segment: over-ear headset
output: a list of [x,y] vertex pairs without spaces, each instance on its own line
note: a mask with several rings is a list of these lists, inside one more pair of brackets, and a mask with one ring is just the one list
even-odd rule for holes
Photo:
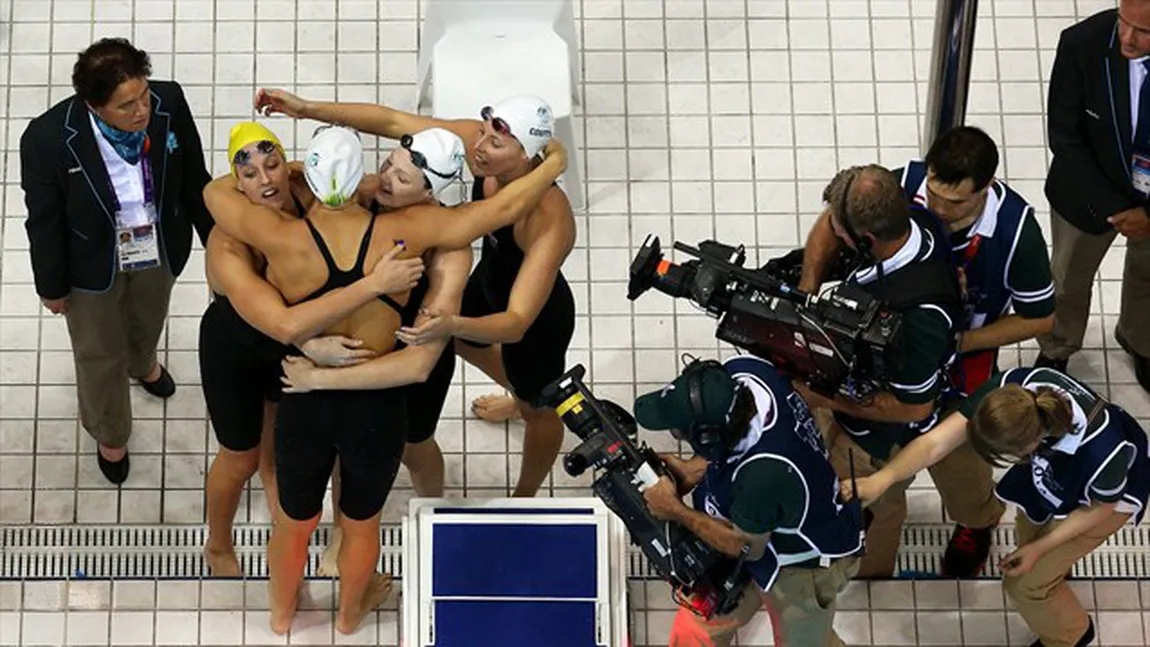
[[862,258],[871,259],[872,244],[870,239],[864,236],[860,236],[852,224],[848,209],[849,194],[858,172],[848,176],[837,206],[837,210],[842,227],[854,244]]
[[688,432],[692,441],[700,446],[723,445],[726,441],[729,424],[726,420],[719,422],[710,421],[705,419],[706,413],[703,391],[703,378],[705,373],[710,370],[726,371],[721,363],[713,359],[705,360],[695,358],[691,361],[683,371],[682,375],[686,380],[691,411],[692,427]]

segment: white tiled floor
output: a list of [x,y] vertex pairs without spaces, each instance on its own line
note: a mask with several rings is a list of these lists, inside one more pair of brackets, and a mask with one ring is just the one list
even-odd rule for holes
[[[935,2],[917,0],[577,0],[583,76],[582,151],[591,210],[579,218],[579,244],[565,267],[578,303],[577,331],[568,362],[587,364],[597,393],[623,402],[671,377],[680,351],[716,352],[712,322],[683,304],[653,294],[632,305],[623,296],[629,257],[648,232],[692,243],[707,237],[746,244],[762,259],[797,246],[818,208],[819,192],[840,166],[876,160],[895,167],[917,154]],[[251,113],[249,101],[257,84],[289,86],[307,97],[375,101],[412,109],[418,36],[418,2],[402,0],[0,0],[0,138],[4,142],[0,274],[0,524],[117,523],[203,523],[202,482],[215,443],[205,419],[195,355],[196,330],[207,296],[198,252],[176,287],[163,350],[181,391],[161,404],[134,390],[133,473],[122,491],[109,490],[95,468],[92,441],[78,428],[65,322],[41,311],[32,286],[19,185],[18,140],[28,120],[71,92],[69,76],[76,51],[100,36],[126,35],[151,53],[157,78],[176,78],[186,90],[215,171],[223,171],[228,128]],[[100,582],[0,583],[0,644],[268,644],[262,583]],[[1041,188],[1047,161],[1044,121],[1045,84],[1060,29],[1113,1],[993,0],[982,2],[968,120],[987,129],[1003,146],[1002,175],[1048,216]],[[854,583],[842,602],[839,625],[850,644],[1029,644],[1025,628],[1006,610],[995,582]],[[467,401],[489,389],[475,370],[459,373],[438,433],[447,456],[450,493],[472,496],[504,495],[518,468],[521,431],[466,419]],[[1118,245],[1101,269],[1087,343],[1070,368],[1142,418],[1150,418],[1150,400],[1134,382],[1131,367],[1112,339],[1124,249]],[[1101,581],[1077,583],[1086,599],[1097,599],[1101,645],[1135,645],[1150,642],[1147,586]],[[672,615],[664,588],[634,584],[635,644],[664,644]],[[315,626],[294,633],[291,644],[331,644],[330,585],[312,582]],[[394,601],[355,642],[397,644]],[[942,521],[937,495],[923,482],[914,493],[911,521]],[[277,120],[272,124],[295,154],[314,125]],[[253,486],[240,512],[241,522],[266,522],[262,492]],[[547,490],[554,495],[587,494],[586,484],[556,470]],[[742,644],[770,644],[769,627],[764,618],[744,634]],[[403,474],[387,510],[392,521],[411,493]],[[1006,365],[1032,360],[1033,346],[1005,353]],[[666,437],[650,436],[655,447],[669,448]]]

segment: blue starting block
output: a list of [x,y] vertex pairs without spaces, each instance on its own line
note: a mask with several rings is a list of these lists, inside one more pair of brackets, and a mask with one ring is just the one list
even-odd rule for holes
[[624,647],[628,644],[627,593],[627,537],[624,525],[600,502],[594,498],[472,500],[414,499],[403,525],[404,576],[403,583],[404,644],[408,647],[473,647],[477,645],[547,645],[551,647]]

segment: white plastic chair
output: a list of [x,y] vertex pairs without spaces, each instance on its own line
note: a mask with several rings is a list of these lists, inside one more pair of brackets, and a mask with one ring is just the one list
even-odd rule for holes
[[573,107],[578,100],[578,50],[575,32],[572,0],[425,0],[419,53],[416,107],[427,97],[429,81],[433,116],[445,119],[478,118],[481,108],[523,93],[538,96],[550,104],[556,123],[556,134],[569,151],[568,169],[561,181],[574,210],[586,208],[579,153],[573,120]]

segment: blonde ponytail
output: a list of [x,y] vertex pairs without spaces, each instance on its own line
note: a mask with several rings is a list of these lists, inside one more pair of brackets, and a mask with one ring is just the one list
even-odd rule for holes
[[1057,391],[1050,387],[1039,387],[1036,392],[1032,393],[1039,418],[1048,436],[1059,439],[1071,432],[1073,425],[1073,412],[1071,406]]
[[1016,384],[1008,384],[989,393],[979,404],[968,423],[968,443],[985,460],[993,465],[1004,466],[1028,455],[1039,442],[1048,437],[1061,438],[1071,431],[1073,418],[1070,406],[1057,391],[1048,387],[1040,387],[1035,394]]

